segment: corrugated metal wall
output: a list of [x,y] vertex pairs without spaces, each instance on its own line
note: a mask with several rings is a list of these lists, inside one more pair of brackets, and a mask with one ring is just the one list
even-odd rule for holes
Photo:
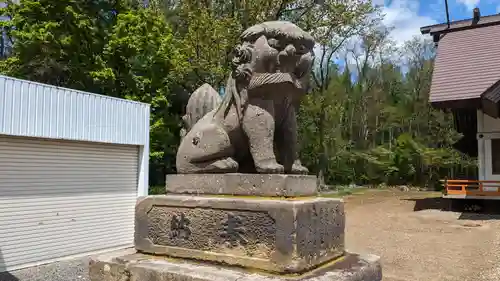
[[0,272],[56,260],[66,257],[122,246],[133,246],[135,199],[139,196],[147,195],[148,186],[149,136],[149,105],[115,98],[0,76]]
[[127,144],[143,145],[148,142],[149,126],[148,127],[150,106],[146,104],[63,88],[46,85],[29,81],[0,76],[0,134],[74,140]]
[[[129,247],[133,245],[135,204],[137,196],[138,146],[29,138],[0,136],[0,271],[13,270],[70,256],[119,247]],[[67,276],[72,280],[76,280],[76,276]]]

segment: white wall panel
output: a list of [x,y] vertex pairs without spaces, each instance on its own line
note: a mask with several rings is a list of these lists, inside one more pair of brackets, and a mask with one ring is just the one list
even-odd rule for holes
[[134,218],[136,197],[148,194],[149,130],[150,105],[146,104],[0,76],[0,272],[58,260],[65,257],[98,252],[106,249],[133,246]]
[[500,176],[492,174],[492,158],[491,139],[495,139],[500,138],[500,119],[494,118],[489,116],[485,114],[480,110],[478,110],[477,115],[477,125],[478,131],[477,135],[478,147],[478,160],[479,180],[489,180],[500,181]]
[[0,136],[0,271],[17,269],[80,254],[96,252],[111,248],[133,246],[135,202],[138,194],[139,146],[110,144],[4,136]]
[[149,116],[150,106],[147,104],[58,87],[8,77],[0,75],[0,134],[10,135],[87,141],[124,144],[146,145],[149,141]]

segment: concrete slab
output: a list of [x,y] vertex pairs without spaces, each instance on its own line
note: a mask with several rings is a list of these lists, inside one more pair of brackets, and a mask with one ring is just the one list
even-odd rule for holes
[[256,196],[287,197],[310,196],[316,196],[318,193],[316,176],[304,175],[266,174],[244,174],[235,173],[231,174],[171,174],[166,176],[166,192],[178,194],[214,194],[233,195]]
[[359,255],[351,253],[337,260],[323,265],[307,273],[294,275],[275,275],[262,272],[252,272],[240,268],[217,265],[184,260],[177,260],[137,253],[133,250],[128,250],[92,257],[89,266],[90,281],[199,281],[300,281],[382,281],[382,271],[378,257],[371,255]]
[[182,258],[221,262],[228,264],[276,272],[302,272],[340,256],[345,252],[344,241],[345,218],[343,200],[328,198],[315,198],[296,200],[281,200],[261,198],[213,197],[174,195],[150,196],[139,199],[136,209],[136,222],[135,241],[136,249],[145,253]]

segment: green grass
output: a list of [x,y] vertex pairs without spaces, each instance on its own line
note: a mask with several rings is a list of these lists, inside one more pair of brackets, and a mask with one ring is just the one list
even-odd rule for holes
[[162,195],[166,193],[166,191],[165,186],[150,186],[149,189],[149,195]]

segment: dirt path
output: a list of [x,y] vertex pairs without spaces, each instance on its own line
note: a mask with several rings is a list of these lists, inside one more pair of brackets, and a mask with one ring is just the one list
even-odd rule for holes
[[371,191],[364,194],[346,198],[347,232],[346,241],[348,249],[352,251],[377,254],[382,257],[384,281],[491,281],[500,280],[500,216],[474,215],[456,212],[447,212],[439,210],[440,198],[431,199],[440,193],[408,193],[393,191]]

